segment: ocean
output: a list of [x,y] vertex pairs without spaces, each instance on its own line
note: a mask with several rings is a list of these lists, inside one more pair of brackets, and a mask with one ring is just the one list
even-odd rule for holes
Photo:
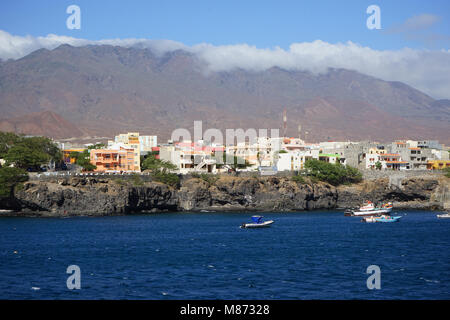
[[[0,218],[0,299],[450,299],[450,220],[437,219],[436,212],[420,211],[400,211],[394,214],[403,216],[398,223],[361,223],[360,218],[344,216],[342,211],[316,211],[292,213],[264,213],[264,218],[276,221],[269,229],[239,229],[242,222],[250,222],[251,213],[175,213],[98,217],[51,218]],[[371,264],[379,267],[380,289],[368,289],[367,280],[371,275],[365,272]],[[67,280],[74,275],[66,271],[72,264],[79,268],[79,289],[68,290]]]

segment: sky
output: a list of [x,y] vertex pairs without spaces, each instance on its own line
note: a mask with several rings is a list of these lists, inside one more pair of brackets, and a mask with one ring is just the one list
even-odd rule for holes
[[[137,41],[131,39],[170,40],[170,42],[158,42],[158,48],[164,51],[187,47],[206,60],[212,70],[224,70],[237,67],[260,70],[275,65],[288,68],[323,72],[326,66],[351,68],[387,80],[404,81],[437,98],[450,98],[450,0],[394,0],[345,0],[339,1],[267,0],[193,0],[187,1],[121,0],[77,0],[1,0],[0,5],[0,59],[17,59],[40,47],[54,48],[58,44],[65,42],[80,46],[87,42],[77,42],[73,39],[81,39],[92,42],[110,39],[109,44],[128,45]],[[66,21],[69,16],[66,10],[69,5],[78,5],[81,10],[81,29],[67,29]],[[377,5],[380,9],[381,29],[368,29],[366,22],[370,15],[366,11],[370,5]],[[154,41],[147,46],[156,46]],[[401,72],[394,70],[397,65]]]

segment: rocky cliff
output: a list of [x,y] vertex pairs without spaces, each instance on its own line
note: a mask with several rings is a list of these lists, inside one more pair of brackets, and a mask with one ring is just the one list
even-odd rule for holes
[[335,187],[325,183],[298,183],[287,177],[240,177],[222,176],[211,179],[193,178],[182,179],[179,186],[171,187],[158,182],[130,181],[116,179],[91,177],[77,178],[62,178],[45,181],[29,181],[15,192],[16,215],[53,216],[78,215],[106,215],[145,212],[186,211],[294,211],[353,207],[368,199],[375,201],[393,201],[397,208],[443,209],[449,198],[449,179],[444,177],[410,178],[393,185],[386,179],[367,181],[356,185]]

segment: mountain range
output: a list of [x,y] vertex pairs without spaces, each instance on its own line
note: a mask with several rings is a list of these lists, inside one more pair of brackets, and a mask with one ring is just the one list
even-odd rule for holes
[[20,59],[0,62],[0,130],[63,138],[89,136],[113,136],[124,131],[138,131],[142,134],[157,134],[160,142],[168,139],[175,128],[186,128],[192,131],[194,120],[203,120],[203,130],[210,128],[226,129],[249,128],[262,129],[279,128],[281,133],[283,109],[287,111],[287,135],[298,136],[297,128],[300,123],[309,141],[338,140],[367,140],[390,141],[398,139],[437,139],[446,144],[450,144],[450,100],[437,100],[403,83],[383,80],[346,69],[331,69],[322,74],[273,67],[264,71],[255,71],[240,69],[217,72],[210,71],[207,64],[194,54],[181,50],[157,54],[150,49],[120,47],[105,45],[92,45],[80,47],[62,45],[52,50],[40,49]]

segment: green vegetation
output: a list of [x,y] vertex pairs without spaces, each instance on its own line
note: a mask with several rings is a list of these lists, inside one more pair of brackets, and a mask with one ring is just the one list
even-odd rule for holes
[[281,150],[277,152],[280,154],[282,154],[289,153],[285,150]]
[[88,147],[87,149],[82,152],[71,152],[69,156],[75,159],[75,164],[79,166],[84,170],[82,171],[92,171],[96,169],[97,167],[90,162],[90,150],[95,149],[101,149],[106,147],[106,145],[101,143],[99,144],[93,145]]
[[11,167],[0,167],[0,198],[9,198],[12,194],[14,187],[19,186],[23,182],[28,181],[28,176],[25,170],[19,168]]
[[97,168],[96,167],[96,166],[90,163],[90,157],[89,150],[85,150],[82,152],[71,152],[69,156],[75,159],[75,164],[81,167],[85,171],[92,171]]
[[305,178],[301,175],[295,175],[291,178],[292,180],[293,181],[299,183],[304,184],[306,183]]
[[375,164],[375,166],[377,170],[381,170],[382,169],[382,165],[380,161],[377,161]]
[[58,147],[51,139],[44,137],[25,137],[17,135],[13,133],[8,133],[0,132],[0,158],[3,158],[6,162],[6,167],[11,165],[15,167],[30,171],[40,171],[42,166],[52,161],[57,164],[62,161],[62,154]]
[[134,187],[135,186],[143,186],[144,184],[143,180],[142,179],[138,174],[134,173],[133,173],[131,177],[131,181]]
[[444,169],[445,175],[446,177],[450,178],[450,167],[448,167]]
[[157,181],[173,186],[177,185],[179,183],[179,179],[178,175],[170,172],[172,170],[176,170],[177,168],[175,165],[168,161],[161,160],[156,158],[156,153],[150,152],[142,163],[141,166],[141,170],[151,170],[151,175],[153,180]]
[[356,183],[362,181],[362,175],[358,169],[348,166],[344,166],[340,163],[334,164],[329,163],[317,160],[318,159],[310,159],[305,164],[306,172],[311,178],[326,182],[335,185]]

